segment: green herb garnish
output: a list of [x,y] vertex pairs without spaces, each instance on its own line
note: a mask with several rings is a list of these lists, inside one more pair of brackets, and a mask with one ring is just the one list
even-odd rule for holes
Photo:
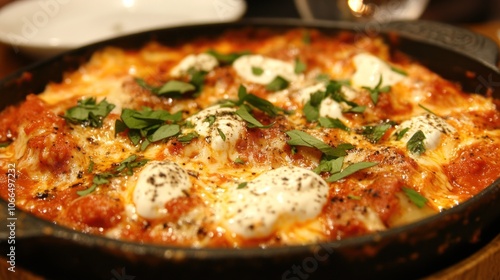
[[264,70],[262,68],[258,67],[252,66],[252,73],[257,76],[259,76],[263,74]]
[[331,147],[322,141],[307,133],[299,130],[293,130],[285,132],[291,139],[286,142],[292,146],[303,146],[308,147],[315,148],[319,150],[328,156],[335,157],[339,157],[347,155],[346,150],[354,148],[349,144],[345,144],[336,148]]
[[223,64],[228,65],[232,64],[235,60],[244,55],[247,55],[251,53],[248,51],[238,52],[234,53],[224,54],[220,53],[215,50],[209,50],[205,53],[207,53],[213,56],[217,59],[219,63]]
[[182,143],[186,144],[199,137],[199,134],[195,132],[191,132],[187,134],[177,137],[177,140]]
[[437,116],[435,113],[423,105],[419,103],[418,106],[420,107],[429,113],[433,115]]
[[361,196],[358,196],[350,194],[347,196],[349,199],[356,200],[361,200]]
[[141,111],[138,111],[130,109],[123,109],[121,116],[121,120],[117,120],[115,124],[115,133],[120,133],[126,131],[128,128],[128,137],[135,146],[142,141],[141,150],[145,150],[150,143],[159,141],[177,135],[180,131],[180,126],[174,122],[179,122],[182,118],[182,113],[178,112],[174,114],[170,114],[168,111],[162,110],[151,110],[150,108],[146,108]]
[[4,148],[9,146],[12,142],[13,141],[8,141],[4,142],[1,142],[0,144],[0,148]]
[[208,122],[210,128],[213,125],[216,119],[216,116],[214,115],[211,115],[207,116],[203,122]]
[[392,127],[392,125],[388,123],[384,123],[376,126],[363,126],[361,134],[363,134],[370,142],[375,143],[379,142],[382,137],[384,136],[388,129]]
[[239,184],[238,183],[237,189],[241,189],[246,187],[248,183],[249,182],[243,182]]
[[401,140],[404,136],[410,129],[411,128],[407,127],[401,130],[396,133],[395,132],[396,140]]
[[267,90],[272,91],[279,91],[284,89],[288,87],[289,83],[286,79],[280,76],[276,76],[266,87]]
[[234,161],[234,163],[239,164],[245,164],[245,161],[238,157],[238,159],[237,157]]
[[225,140],[226,142],[226,137],[222,130],[219,128],[217,128],[218,133],[224,142]]
[[360,162],[350,165],[341,171],[330,176],[326,181],[329,182],[334,182],[346,177],[360,170],[372,167],[378,164],[377,162]]
[[298,58],[296,58],[295,61],[294,70],[295,74],[299,74],[304,72],[306,70],[307,66],[305,63]]
[[425,152],[425,147],[423,142],[426,138],[424,134],[421,130],[419,130],[410,138],[406,145],[408,149],[411,152],[415,154],[419,155]]
[[86,98],[88,99],[79,100],[76,106],[69,108],[65,113],[63,117],[69,122],[75,124],[80,124],[84,126],[88,126],[97,128],[102,127],[102,123],[104,118],[115,108],[115,105],[108,103],[105,99],[100,102],[96,104],[96,98]]
[[428,200],[427,198],[426,198],[416,191],[412,189],[405,187],[402,188],[402,189],[405,194],[416,206],[420,208],[424,207],[424,206]]
[[390,66],[390,69],[394,72],[395,72],[404,76],[408,76],[408,74],[405,70],[392,66]]
[[320,126],[326,128],[336,128],[341,129],[346,131],[350,131],[350,128],[345,125],[340,119],[336,118],[335,119],[327,117],[319,117],[318,120]]
[[[108,172],[100,173],[94,175],[93,180],[93,184],[88,189],[77,191],[77,195],[83,196],[87,195],[91,193],[100,185],[104,184],[108,184],[110,179],[114,177],[119,177],[127,175],[133,175],[134,168],[140,167],[146,164],[148,160],[144,159],[140,159],[140,161],[136,155],[132,155],[119,163],[117,167]],[[91,161],[92,170],[94,163]],[[90,165],[88,170],[91,170]]]
[[363,88],[369,91],[372,102],[376,105],[378,101],[379,95],[381,93],[385,93],[390,91],[391,87],[389,86],[380,87],[382,83],[382,76],[380,76],[380,78],[377,84],[374,88],[364,87]]

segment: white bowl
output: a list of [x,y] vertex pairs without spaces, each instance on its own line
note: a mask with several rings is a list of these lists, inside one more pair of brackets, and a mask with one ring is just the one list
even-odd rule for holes
[[158,28],[186,24],[223,22],[236,20],[242,16],[246,9],[245,0],[36,0],[18,0],[7,5],[0,10],[0,41],[11,46],[15,52],[21,52],[32,57],[39,58],[50,56],[63,51],[105,39],[141,31]]

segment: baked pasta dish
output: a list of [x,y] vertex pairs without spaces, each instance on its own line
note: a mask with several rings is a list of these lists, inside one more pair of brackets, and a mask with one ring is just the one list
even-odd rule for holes
[[50,82],[40,94],[30,94],[22,103],[5,108],[0,114],[0,195],[5,200],[9,199],[9,169],[15,168],[17,207],[49,221],[82,232],[135,242],[194,247],[265,247],[333,241],[381,231],[411,223],[455,206],[474,196],[496,180],[500,173],[500,103],[491,96],[464,92],[458,84],[444,79],[404,54],[390,48],[383,39],[345,32],[332,34],[313,29],[276,30],[249,28],[228,31],[216,37],[203,37],[168,45],[152,41],[135,50],[107,47],[98,51],[75,71],[66,73],[60,82]]

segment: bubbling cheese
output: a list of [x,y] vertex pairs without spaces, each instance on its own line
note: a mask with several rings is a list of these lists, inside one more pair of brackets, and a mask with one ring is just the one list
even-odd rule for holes
[[233,232],[246,238],[255,238],[268,236],[279,227],[311,219],[319,215],[327,201],[329,186],[320,176],[309,170],[298,167],[281,167],[262,174],[242,188],[232,188],[228,190],[229,200],[227,206],[227,227]]
[[168,213],[165,204],[173,199],[185,196],[185,193],[190,189],[192,185],[187,172],[174,162],[166,161],[153,161],[148,163],[140,173],[133,193],[133,201],[136,207],[138,215],[144,218],[151,219],[165,217]]
[[[296,80],[298,76],[294,73],[294,64],[280,60],[259,55],[244,55],[233,62],[233,67],[241,78],[254,83],[265,85],[271,83],[278,75],[290,82]],[[262,73],[258,74],[253,73],[255,68],[259,68],[262,69]]]

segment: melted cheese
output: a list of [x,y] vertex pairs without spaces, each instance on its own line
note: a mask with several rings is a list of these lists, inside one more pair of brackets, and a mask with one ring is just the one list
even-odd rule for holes
[[282,167],[265,173],[250,182],[243,188],[232,188],[228,190],[227,213],[227,227],[233,232],[247,238],[266,237],[279,227],[311,219],[318,215],[327,201],[329,187],[323,179],[316,174],[308,170],[297,167]]

